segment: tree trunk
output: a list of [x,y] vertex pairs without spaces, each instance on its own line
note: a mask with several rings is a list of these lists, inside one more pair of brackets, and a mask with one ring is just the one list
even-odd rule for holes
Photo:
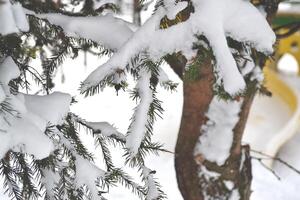
[[[207,121],[206,113],[214,96],[213,91],[214,75],[211,63],[211,58],[207,58],[199,67],[199,79],[195,81],[184,81],[184,101],[181,125],[175,151],[175,163],[178,185],[184,199],[187,200],[211,200],[230,199],[234,194],[234,190],[238,192],[238,199],[245,200],[249,200],[251,193],[251,186],[252,176],[251,169],[250,146],[242,146],[241,141],[251,105],[256,92],[254,91],[243,98],[243,101],[239,115],[239,120],[233,130],[233,142],[231,146],[230,155],[223,166],[219,166],[215,163],[210,162],[200,155],[194,155],[194,150],[201,133],[200,129]],[[167,58],[167,61],[177,74],[181,77],[185,64],[182,60],[177,58],[174,55]],[[268,16],[269,22],[279,4],[268,0],[264,0],[263,3],[277,4],[273,7],[267,7],[271,10]],[[203,175],[203,167],[210,172],[219,174],[218,178],[213,178]],[[233,185],[228,187],[228,181]]]
[[[240,190],[240,194],[244,194],[242,199],[248,199],[250,195],[251,173],[251,168],[249,154],[249,147],[241,147],[241,140],[247,118],[254,94],[245,98],[240,114],[240,119],[234,130],[234,141],[231,150],[231,155],[224,166],[219,166],[213,163],[206,161],[198,163],[199,159],[200,158],[194,157],[194,149],[200,135],[200,127],[206,123],[207,119],[205,115],[213,98],[213,89],[214,75],[212,69],[211,62],[208,58],[200,67],[200,79],[196,81],[190,81],[184,82],[184,100],[182,120],[175,151],[175,165],[179,188],[185,200],[204,200],[204,189],[206,196],[210,196],[210,199],[229,196],[232,191],[225,188],[223,182],[226,181],[231,181]],[[202,164],[211,171],[217,172],[221,174],[220,179],[216,180],[206,180],[205,177],[199,179],[199,164]],[[241,165],[242,149],[245,149],[244,154],[246,159],[243,160],[243,165]],[[240,170],[240,166],[244,166],[243,170]]]

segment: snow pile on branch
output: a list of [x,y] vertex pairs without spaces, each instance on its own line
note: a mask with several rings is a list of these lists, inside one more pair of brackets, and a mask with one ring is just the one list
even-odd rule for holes
[[55,13],[41,14],[36,14],[32,11],[26,10],[26,14],[32,14],[39,18],[46,19],[52,24],[62,27],[65,32],[68,36],[89,39],[99,43],[103,45],[107,48],[112,50],[116,50],[120,48],[132,35],[133,31],[129,28],[129,24],[121,19],[115,17],[110,14],[108,14],[101,16],[76,17],[67,16]]
[[144,71],[138,81],[137,86],[136,88],[140,98],[140,103],[136,108],[133,116],[133,120],[129,128],[128,133],[126,139],[126,148],[131,152],[132,156],[135,156],[138,152],[138,150],[145,136],[147,130],[148,122],[148,114],[150,107],[151,103],[153,102],[152,91],[150,88],[150,83],[151,73],[149,72]]
[[97,198],[98,194],[98,190],[96,184],[96,179],[99,178],[104,178],[105,176],[105,171],[102,170],[89,161],[85,159],[80,157],[81,156],[76,156],[76,162],[75,160],[76,170],[76,181],[78,188],[82,187],[84,185],[88,186],[88,187],[92,194],[93,198]]
[[201,127],[201,133],[202,133],[196,146],[195,145],[194,155],[201,155],[207,160],[212,162],[216,162],[219,166],[223,165],[229,156],[231,147],[233,142],[233,130],[235,126],[239,119],[239,115],[241,107],[242,101],[228,101],[222,100],[217,97],[214,97],[211,103],[208,111],[206,115],[208,119],[207,123]]
[[107,4],[117,4],[117,0],[93,0],[93,8],[96,9],[97,9]]
[[49,122],[50,123],[56,125],[62,122],[62,120],[69,110],[69,106],[72,98],[68,95],[60,93],[55,93],[51,95],[42,97],[34,95],[34,96],[22,94],[15,95],[11,94],[8,84],[11,80],[17,78],[20,74],[19,69],[11,57],[7,57],[0,65],[0,102],[1,110],[5,111],[0,113],[0,139],[2,143],[0,147],[0,159],[2,159],[9,150],[12,150],[18,152],[28,153],[34,155],[38,160],[47,157],[53,149],[53,145],[51,140],[44,133]]
[[0,6],[0,25],[1,23],[0,30],[0,34],[4,35],[19,32],[19,30],[24,31],[28,31],[29,29],[29,25],[26,16],[22,7],[21,4],[17,3],[13,5],[12,6],[9,0],[2,0]]
[[[195,35],[203,35],[208,39],[216,60],[216,66],[223,83],[225,89],[229,94],[233,95],[239,92],[245,88],[245,82],[240,72],[227,44],[226,37],[230,37],[240,42],[246,43],[261,52],[269,54],[273,51],[272,47],[276,39],[275,35],[262,14],[249,1],[241,0],[228,0],[224,1],[214,0],[192,0],[195,12],[190,14],[190,18],[186,21],[170,27],[166,29],[160,29],[161,19],[167,14],[172,13],[172,9],[178,10],[178,6],[159,7],[155,14],[139,29],[135,33],[109,61],[95,70],[84,82],[82,91],[85,91],[91,87],[98,85],[104,79],[120,70],[124,70],[131,59],[142,52],[147,52],[151,60],[156,60],[166,55],[176,52],[181,52],[186,56],[188,60],[195,56],[196,52],[192,47],[197,40]],[[179,8],[183,8],[180,4]]]
[[146,185],[148,189],[147,193],[146,200],[153,200],[158,199],[159,196],[160,198],[160,192],[157,188],[156,183],[153,176],[154,172],[149,169],[150,168],[144,167],[143,168],[143,174],[146,184]]
[[55,92],[51,94],[46,96],[30,95],[25,95],[25,104],[27,108],[28,109],[35,113],[45,120],[51,124],[57,125],[62,124],[66,115],[69,110],[69,106],[71,101],[71,96],[67,94],[59,92]]
[[108,137],[113,136],[118,136],[120,138],[125,139],[124,135],[118,131],[117,130],[117,129],[110,124],[106,122],[86,122],[86,126],[90,128],[95,132],[101,132],[101,134]]

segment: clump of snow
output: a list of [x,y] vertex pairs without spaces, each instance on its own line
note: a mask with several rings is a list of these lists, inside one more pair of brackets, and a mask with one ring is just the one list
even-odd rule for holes
[[11,80],[17,78],[20,74],[19,69],[11,57],[7,57],[0,65],[0,102],[8,101],[5,103],[11,107],[10,111],[0,113],[0,139],[3,143],[0,147],[0,159],[2,159],[9,150],[26,153],[34,155],[38,159],[42,159],[50,155],[54,148],[52,141],[44,133],[49,123],[56,125],[60,124],[67,113],[68,113],[71,100],[71,96],[66,94],[56,93],[46,96],[28,95],[20,93],[17,95],[10,94],[10,88],[8,84]]
[[93,5],[94,9],[98,9],[100,7],[105,5],[106,4],[116,4],[117,2],[117,0],[93,0],[94,4]]
[[240,196],[238,189],[234,189],[231,194],[229,198],[229,200],[240,200],[241,199]]
[[208,40],[215,56],[217,63],[217,70],[222,78],[225,90],[230,94],[235,94],[245,88],[245,82],[229,49],[226,39],[227,35],[238,41],[246,43],[260,51],[269,54],[273,51],[272,45],[275,43],[276,39],[275,35],[262,14],[249,1],[239,0],[230,0],[226,1],[212,0],[194,0],[193,3],[195,10],[187,21],[175,25],[166,29],[160,29],[160,23],[162,18],[169,12],[168,8],[160,7],[152,17],[140,28],[135,33],[109,61],[94,71],[90,75],[84,82],[83,91],[92,86],[96,85],[106,77],[114,73],[118,70],[125,68],[128,62],[138,54],[145,51],[149,53],[150,59],[155,60],[162,57],[167,54],[171,54],[175,52],[181,52],[190,60],[197,53],[192,49],[193,45],[196,41],[195,35],[204,35]]
[[1,25],[0,30],[0,34],[4,35],[12,33],[14,33],[18,32],[18,30],[15,23],[11,7],[11,4],[9,0],[4,0],[2,4],[0,6],[0,23]]
[[2,103],[6,98],[5,92],[4,91],[0,83],[0,103]]
[[242,101],[227,101],[214,97],[209,107],[209,109],[206,115],[208,119],[207,123],[201,127],[201,135],[195,147],[194,155],[202,155],[205,159],[210,161],[215,162],[219,165],[223,165],[230,154],[230,150],[232,145],[233,139],[233,130],[235,126],[239,119],[239,115],[241,107]]
[[255,66],[255,67],[252,72],[251,78],[249,79],[253,80],[257,80],[260,84],[261,83],[264,81],[264,75],[260,67],[259,66]]
[[0,30],[0,34],[5,35],[19,32],[19,30],[24,31],[28,31],[29,29],[29,25],[22,7],[19,3],[14,4],[16,5],[11,5],[10,1],[8,0],[2,0],[0,6],[0,25],[1,23]]
[[29,31],[29,24],[26,17],[24,10],[21,4],[17,2],[18,3],[13,4],[12,6],[13,14],[15,21],[16,25],[21,31],[25,31],[25,32]]
[[23,115],[19,118],[17,118],[13,121],[11,121],[11,126],[7,129],[5,133],[0,133],[0,138],[2,142],[0,149],[0,158],[3,158],[6,153],[10,150],[26,153],[34,155],[38,159],[42,159],[48,156],[53,149],[53,145],[51,140],[43,133],[47,125],[45,121],[43,121],[32,113],[28,113],[25,115]]
[[62,124],[65,117],[69,110],[69,108],[71,101],[72,100],[70,95],[68,94],[63,93],[59,92],[55,92],[51,94],[46,96],[30,95],[24,95],[25,99],[25,104],[27,108],[38,115],[46,121],[56,125]]
[[125,136],[119,132],[115,127],[110,124],[106,122],[86,122],[87,127],[88,127],[94,130],[95,131],[101,131],[101,135],[102,134],[105,136],[109,137],[113,135],[120,136],[121,136],[122,139]]
[[72,17],[54,13],[42,14],[36,14],[32,12],[27,10],[26,13],[33,14],[37,17],[47,19],[51,23],[55,25],[61,26],[63,28],[67,35],[74,37],[89,39],[99,43],[110,49],[115,50],[119,49],[132,35],[132,31],[129,26],[126,22],[109,14],[101,16],[79,17]]
[[175,5],[173,0],[165,0],[165,5],[168,9],[168,11],[166,15],[167,15],[168,19],[172,20],[176,18],[176,16],[179,12],[183,10],[188,6],[188,2],[177,2]]
[[7,84],[11,81],[10,80],[17,78],[20,74],[19,68],[18,67],[10,56],[9,56],[1,63],[0,70],[0,82],[3,84]]
[[0,125],[3,130],[0,134],[1,141],[4,141],[0,148],[0,159],[5,155],[7,151],[12,150],[19,152],[28,153],[34,155],[38,159],[44,158],[50,155],[54,147],[52,141],[46,136],[44,132],[46,129],[49,122],[54,125],[57,125],[61,123],[63,118],[69,110],[70,100],[71,100],[70,95],[53,93],[55,94],[44,97],[24,95],[20,94],[16,96],[10,94],[10,102],[14,109],[18,112],[18,116],[14,116],[9,114],[3,114],[0,118]]
[[146,200],[152,200],[157,199],[160,195],[160,193],[157,188],[154,180],[153,173],[149,168],[145,167],[143,167],[143,175],[145,178],[146,185],[148,189],[146,197]]
[[216,172],[208,170],[204,165],[201,165],[200,168],[198,176],[200,177],[203,176],[208,180],[212,179],[216,179],[220,177],[220,174]]
[[137,106],[133,115],[133,120],[129,128],[128,133],[126,137],[126,148],[131,152],[132,156],[135,156],[138,152],[138,150],[145,136],[146,130],[147,132],[148,118],[148,114],[150,107],[151,104],[153,100],[153,93],[151,89],[150,88],[150,83],[151,73],[144,70],[141,75],[141,76],[138,81],[136,89],[137,89],[140,98],[140,102],[138,106]]
[[53,196],[54,195],[54,191],[53,188],[55,188],[59,182],[60,177],[59,174],[60,173],[55,173],[51,170],[47,169],[43,169],[42,172],[43,176],[42,177],[42,181],[47,191],[47,193],[49,196]]
[[88,187],[91,192],[93,196],[93,198],[96,198],[98,195],[98,190],[96,184],[96,179],[99,178],[104,178],[105,176],[105,172],[106,171],[102,170],[95,165],[89,161],[79,156],[76,156],[76,162],[75,160],[76,170],[76,183],[78,187],[80,187],[84,185],[88,186]]

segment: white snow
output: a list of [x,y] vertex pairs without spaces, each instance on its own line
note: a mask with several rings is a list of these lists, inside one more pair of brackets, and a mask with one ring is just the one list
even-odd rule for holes
[[14,33],[18,32],[18,30],[15,23],[13,13],[11,8],[11,4],[9,0],[4,0],[2,4],[0,6],[0,25],[1,23],[0,30],[0,34],[4,35],[12,33]]
[[140,100],[139,104],[135,109],[135,111],[132,118],[132,122],[129,128],[128,133],[126,137],[126,146],[129,151],[133,157],[138,153],[138,150],[145,136],[146,130],[147,132],[148,118],[148,114],[150,107],[151,104],[153,100],[152,93],[153,93],[151,89],[150,88],[150,83],[151,73],[146,71],[146,70],[141,71],[141,76],[138,81],[136,88],[139,94]]
[[108,137],[114,135],[118,136],[125,139],[124,135],[119,132],[115,127],[110,124],[106,122],[86,122],[86,125],[91,128],[95,131],[101,131],[101,135],[102,133],[103,135]]
[[145,177],[146,181],[146,185],[148,189],[146,197],[146,200],[154,200],[158,198],[159,196],[159,190],[158,192],[153,176],[152,172],[153,173],[149,168],[145,167],[143,167],[143,176]]
[[51,23],[62,27],[67,35],[74,37],[84,38],[92,40],[101,44],[110,49],[115,50],[119,49],[132,35],[132,31],[129,27],[129,23],[124,21],[109,14],[101,16],[79,17],[74,17],[66,16],[59,14],[52,13],[46,14],[35,14],[31,11],[26,10],[26,13],[33,14],[37,17],[47,19]]
[[19,94],[18,96],[10,95],[10,102],[12,106],[18,113],[18,117],[7,114],[0,115],[0,123],[2,131],[0,134],[0,138],[3,143],[0,148],[0,159],[4,156],[8,150],[12,150],[27,153],[34,155],[38,160],[47,157],[53,150],[53,142],[46,136],[44,132],[49,122],[53,125],[61,123],[63,118],[69,110],[69,105],[71,99],[69,95],[53,93],[55,94],[43,97],[35,96],[30,96]]
[[38,115],[46,121],[51,123],[52,124],[57,125],[61,124],[64,120],[65,117],[69,110],[69,108],[71,101],[71,96],[68,94],[63,93],[59,92],[55,92],[53,93],[45,96],[31,95],[24,95],[25,99],[25,104],[27,108]]
[[7,57],[0,65],[0,81],[1,83],[6,85],[7,84],[11,81],[10,80],[17,78],[20,74],[19,68],[18,67],[15,63],[11,57]]
[[54,173],[53,171],[46,169],[41,171],[43,172],[43,173],[42,180],[42,181],[47,191],[47,194],[50,195],[54,195],[53,187],[54,188],[55,188],[57,183],[59,182],[60,177],[58,173]]
[[96,183],[97,178],[104,178],[105,174],[105,172],[89,161],[79,156],[76,156],[76,162],[75,160],[76,168],[76,183],[78,187],[80,187],[84,185],[88,186],[88,187],[92,194],[93,198],[97,199],[96,198],[98,195],[98,191],[95,183]]
[[21,117],[14,120],[11,125],[6,131],[5,133],[0,133],[1,144],[0,149],[0,158],[3,158],[8,150],[12,150],[17,152],[21,152],[31,154],[35,156],[35,158],[40,159],[47,157],[53,149],[53,145],[52,142],[43,132],[46,127],[46,122],[41,120],[32,113],[27,113],[27,115]]
[[201,135],[197,144],[196,143],[194,154],[197,155],[202,155],[205,159],[210,161],[215,162],[219,165],[223,165],[230,154],[230,151],[233,140],[233,130],[239,118],[239,114],[242,102],[242,100],[238,101],[229,101],[222,100],[217,97],[214,97],[209,107],[209,109],[206,115],[208,119],[207,123],[201,127]]
[[165,0],[165,5],[168,9],[167,15],[168,19],[172,20],[176,18],[176,16],[179,12],[183,10],[188,6],[188,2],[177,2],[175,5],[173,0]]
[[[6,99],[6,95],[2,87],[2,85],[0,84],[0,103],[2,103]],[[0,82],[1,83],[1,82]]]
[[9,112],[4,112],[0,114],[0,140],[3,142],[0,147],[0,159],[10,150],[31,154],[35,156],[35,158],[40,159],[47,157],[53,150],[53,142],[46,136],[44,132],[48,124],[56,125],[60,124],[69,110],[71,99],[70,95],[59,93],[54,93],[47,96],[27,95],[20,93],[16,95],[11,94],[7,84],[13,79],[17,78],[21,74],[17,65],[16,65],[11,57],[7,57],[0,65],[0,79],[1,85],[0,89],[1,103],[5,98],[13,110]]
[[229,196],[229,200],[239,200],[240,199],[240,195],[238,190],[236,189],[234,190],[233,190],[230,197]]
[[94,4],[93,7],[94,5],[94,9],[96,9],[106,4],[116,4],[117,2],[117,0],[93,0]]
[[201,165],[200,168],[198,176],[201,177],[199,176],[203,176],[207,179],[205,180],[216,179],[220,177],[220,174],[219,173],[208,170],[204,165]]
[[192,50],[193,43],[196,42],[195,34],[203,34],[209,41],[216,58],[219,73],[222,78],[225,90],[230,94],[234,94],[244,89],[245,85],[243,78],[238,69],[235,61],[227,45],[226,36],[230,36],[236,40],[247,43],[258,50],[270,55],[273,50],[272,46],[275,42],[275,35],[262,14],[248,1],[240,0],[230,0],[226,1],[210,0],[198,0],[193,2],[196,12],[191,14],[190,18],[186,21],[166,29],[159,29],[160,21],[164,15],[169,11],[164,8],[159,8],[153,16],[140,28],[135,33],[109,61],[94,71],[84,82],[83,91],[92,86],[96,85],[107,76],[113,74],[117,70],[124,69],[127,63],[138,54],[147,51],[151,59],[156,60],[167,54],[181,51],[186,56],[188,60],[192,58],[196,52]]
[[24,10],[21,4],[17,2],[18,3],[13,4],[12,7],[14,18],[16,25],[20,30],[25,32],[29,31],[29,24],[26,17]]
[[28,31],[29,29],[28,20],[27,22],[26,16],[22,7],[19,3],[12,5],[11,4],[9,0],[3,0],[2,2],[1,0],[0,11],[0,25],[1,23],[0,30],[0,34],[5,35],[19,32],[19,30],[24,31]]

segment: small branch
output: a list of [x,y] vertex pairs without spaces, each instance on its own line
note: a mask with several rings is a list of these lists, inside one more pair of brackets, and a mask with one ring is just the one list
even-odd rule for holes
[[275,172],[275,170],[269,167],[265,164],[264,165],[263,159],[269,159],[267,158],[263,158],[252,156],[250,157],[257,160],[258,160],[262,166],[268,170],[279,180],[281,180],[280,176]]
[[[300,23],[298,22],[292,22],[292,23],[281,25],[283,26],[279,26],[275,28],[274,27],[274,31],[276,32],[276,35],[278,39],[282,39],[288,37],[292,35],[300,30]],[[289,29],[283,33],[277,33],[281,30],[286,30],[284,29]]]
[[[74,113],[70,113],[70,115],[74,118],[77,123],[89,129],[93,132],[94,135],[101,134],[102,134],[101,130],[92,129],[94,128],[90,126],[89,126],[87,122],[83,119],[82,119],[75,114]],[[141,144],[141,146],[140,148],[144,149],[148,149],[152,150],[166,153],[175,154],[174,152],[161,148],[157,148],[150,145]],[[119,135],[113,134],[107,137],[115,140],[120,143],[124,145],[126,142],[124,135],[120,133]]]
[[[251,149],[251,152],[253,152],[261,155],[265,157],[261,158],[258,158],[262,160],[271,159],[277,161],[289,168],[289,169],[293,171],[299,175],[300,175],[300,170],[299,170],[287,162],[278,157],[273,157],[262,152],[255,150]],[[252,158],[257,159],[256,157],[251,156]]]

